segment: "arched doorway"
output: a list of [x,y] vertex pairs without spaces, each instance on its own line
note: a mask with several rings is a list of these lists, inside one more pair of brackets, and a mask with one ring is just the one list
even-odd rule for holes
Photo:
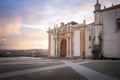
[[62,57],[66,57],[67,49],[67,43],[65,39],[64,38],[61,42],[60,49],[60,56]]

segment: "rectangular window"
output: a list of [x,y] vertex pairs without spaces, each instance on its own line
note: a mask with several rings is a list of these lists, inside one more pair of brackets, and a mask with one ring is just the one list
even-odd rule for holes
[[91,41],[91,36],[89,36],[89,41]]
[[120,20],[118,23],[118,30],[120,30]]
[[89,46],[89,49],[91,49],[91,46]]
[[119,17],[116,21],[116,32],[120,31],[120,19]]

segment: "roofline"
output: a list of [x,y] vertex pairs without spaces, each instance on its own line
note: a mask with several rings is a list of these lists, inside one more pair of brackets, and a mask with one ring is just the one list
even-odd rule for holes
[[119,4],[106,8],[102,9],[98,11],[94,11],[94,13],[97,12],[101,12],[108,11],[113,9],[117,9],[120,8],[120,4]]
[[120,4],[118,4],[113,6],[100,10],[103,11],[101,12],[106,11],[114,9],[120,8]]
[[90,23],[85,26],[88,26],[94,24],[94,22]]

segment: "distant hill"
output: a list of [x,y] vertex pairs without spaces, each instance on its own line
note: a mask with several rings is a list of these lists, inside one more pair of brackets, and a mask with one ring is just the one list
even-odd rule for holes
[[21,56],[34,57],[43,57],[47,56],[48,50],[46,49],[31,49],[27,50],[0,50],[0,57],[17,57]]

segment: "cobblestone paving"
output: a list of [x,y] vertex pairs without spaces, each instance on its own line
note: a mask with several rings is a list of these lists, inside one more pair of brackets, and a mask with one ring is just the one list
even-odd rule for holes
[[120,71],[120,62],[92,62],[83,64],[82,65],[86,67],[87,67],[96,71],[98,71],[107,75],[110,76],[118,78],[120,80],[120,73],[119,75]]
[[22,70],[29,69],[40,68],[48,66],[52,66],[56,65],[65,64],[62,62],[53,62],[55,63],[51,62],[52,63],[48,62],[50,63],[44,63],[30,64],[14,64],[4,65],[0,65],[0,73],[2,73],[14,71]]
[[120,72],[120,61],[104,60],[88,60],[76,59],[78,60],[70,59],[50,59],[38,58],[30,57],[32,58],[26,57],[20,57],[18,58],[0,58],[0,80],[120,80],[119,74]]
[[33,73],[22,75],[8,78],[4,78],[3,80],[87,80],[69,67],[65,67],[63,68],[62,68],[51,70],[44,71]]

